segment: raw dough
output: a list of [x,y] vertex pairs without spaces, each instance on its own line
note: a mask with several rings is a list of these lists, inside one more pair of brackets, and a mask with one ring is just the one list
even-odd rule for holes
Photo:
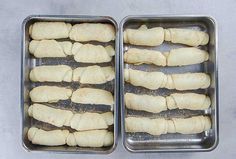
[[75,61],[83,63],[98,63],[109,62],[112,60],[112,56],[116,55],[115,54],[115,51],[113,47],[110,45],[105,47],[101,45],[84,44],[78,43],[77,42],[73,44],[72,53],[74,56]]
[[95,23],[83,23],[79,24],[74,24],[69,35],[69,38],[72,40],[83,42],[91,41],[108,42],[115,39],[115,30],[113,26],[109,24]]
[[126,63],[137,64],[135,65],[144,64],[154,64],[158,66],[166,66],[166,58],[161,52],[157,51],[144,49],[131,48],[126,52],[125,52],[124,56],[124,60]]
[[165,75],[164,73],[160,72],[147,72],[136,70],[129,69],[125,69],[124,72],[125,81],[130,83],[135,86],[141,86],[149,89],[154,90],[161,88],[174,89],[181,90],[185,90],[204,89],[209,87],[210,85],[210,76],[205,73],[193,73],[175,74]]
[[107,67],[101,67],[97,65],[92,65],[94,66],[82,67],[76,68],[73,72],[73,81],[77,81],[83,84],[103,84],[109,81],[112,81],[115,77],[115,73],[113,68],[109,66]]
[[53,40],[44,40],[38,41],[36,40],[32,40],[29,44],[29,52],[34,55],[34,56],[38,58],[53,57],[65,57],[72,54],[72,43],[69,41],[57,42],[59,41]]
[[87,112],[83,113],[74,113],[70,112],[72,111],[53,108],[45,105],[39,104],[34,104],[29,107],[28,112],[29,116],[30,116],[37,120],[51,124],[58,127],[67,126],[68,126],[78,131],[92,130],[97,129],[107,129],[109,125],[111,125],[114,123],[113,116],[112,112],[102,113],[104,114],[95,113],[91,113]]
[[195,30],[188,29],[172,28],[168,28],[170,29],[165,29],[165,41],[169,41],[173,43],[177,43],[184,44],[191,46],[195,46],[204,45],[208,44],[209,40],[209,36],[206,32]]
[[71,101],[75,103],[88,104],[97,104],[110,105],[112,107],[114,103],[114,99],[112,93],[105,90],[92,88],[80,88],[73,92],[71,99]]
[[54,103],[59,101],[60,100],[66,100],[70,98],[72,94],[72,90],[67,88],[54,86],[39,86],[32,89],[29,94],[32,101],[35,102],[43,102]]
[[60,82],[64,81],[67,82],[71,82],[72,80],[72,72],[73,74],[71,67],[70,67],[66,65],[49,65],[45,66],[38,66],[33,68],[30,73],[30,80],[34,82]]
[[144,117],[129,117],[125,118],[125,128],[126,132],[144,132],[148,133],[152,135],[159,135],[169,133],[193,134],[201,133],[201,132],[209,130],[211,127],[211,122],[209,117],[205,116],[193,116],[195,117],[185,118],[175,118],[168,120],[163,118],[153,119],[148,118]]
[[124,32],[124,41],[125,43],[129,43],[135,45],[153,46],[161,45],[163,43],[164,39],[164,29],[161,27],[156,27],[149,29],[148,29],[146,25],[143,25],[139,27],[141,28],[135,29],[126,29]]
[[29,33],[32,38],[33,39],[38,40],[49,39],[53,39],[68,38],[70,30],[71,30],[71,24],[63,22],[35,22],[35,23],[31,25],[29,29]]

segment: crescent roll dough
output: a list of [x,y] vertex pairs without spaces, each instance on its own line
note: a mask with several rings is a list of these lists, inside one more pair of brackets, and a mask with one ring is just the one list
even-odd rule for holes
[[129,117],[125,118],[125,128],[126,132],[144,132],[148,133],[152,135],[158,135],[170,133],[192,134],[196,134],[205,131],[209,130],[211,127],[211,122],[209,117],[205,116],[193,116],[195,117],[185,118],[174,118],[169,120],[162,118],[156,119],[152,119],[144,117]]
[[77,81],[83,84],[103,84],[114,79],[115,75],[114,69],[111,67],[110,66],[106,67],[101,67],[97,65],[93,65],[95,66],[82,67],[76,68],[73,72],[73,81]]
[[35,102],[45,102],[54,103],[59,101],[60,100],[66,100],[70,98],[72,94],[72,91],[73,90],[62,87],[52,86],[39,86],[32,89],[29,94],[32,101]]
[[109,125],[113,125],[113,114],[110,112],[105,113],[101,114],[97,113],[90,113],[88,112],[80,114],[78,113],[73,114],[71,111],[67,110],[63,110],[50,107],[45,105],[39,104],[34,104],[29,107],[28,112],[29,116],[33,117],[34,119],[54,125],[58,127],[67,126],[69,126],[74,129],[78,131],[90,130],[97,129],[107,129]]
[[126,93],[125,96],[125,103],[127,108],[135,110],[141,110],[154,113],[158,113],[162,111],[164,111],[168,109],[179,109],[200,110],[204,110],[210,107],[211,103],[211,101],[209,97],[203,94],[191,93],[178,93],[170,94],[172,95],[166,97],[160,96],[140,95],[135,94],[131,93]]
[[129,43],[135,45],[153,46],[156,46],[162,44],[164,40],[164,29],[161,27],[157,27],[149,29],[148,29],[146,25],[142,25],[140,28],[136,29],[126,29],[124,32],[124,41],[125,43]]
[[33,144],[51,146],[55,146],[64,145],[66,144],[70,146],[77,146],[75,145],[82,147],[98,147],[109,146],[113,144],[113,133],[106,130],[96,130],[80,132],[69,133],[69,131],[67,130],[56,130],[46,131],[35,127],[31,127],[28,131],[28,138]]
[[71,82],[72,80],[72,71],[71,67],[70,67],[66,65],[49,65],[47,66],[38,66],[32,69],[30,73],[30,80],[36,82],[60,82],[64,81],[67,82]]
[[29,29],[29,33],[32,38],[33,39],[38,40],[49,39],[53,39],[68,38],[70,30],[71,30],[71,24],[63,22],[35,22],[35,23],[31,25]]
[[29,52],[34,55],[34,56],[38,58],[51,57],[65,57],[72,54],[72,43],[69,41],[59,42],[55,40],[43,40],[39,41],[35,40],[32,40],[29,44]]
[[57,146],[66,144],[67,141],[66,140],[69,134],[69,131],[67,130],[55,130],[47,131],[40,129],[39,129],[35,127],[31,127],[28,131],[28,139],[34,144],[40,145],[53,146]]
[[115,39],[115,30],[113,26],[109,24],[95,23],[83,23],[79,24],[74,24],[69,35],[69,38],[72,40],[83,42],[92,41],[107,42],[111,41]]
[[161,52],[152,50],[142,49],[141,49],[132,48],[125,52],[124,57],[124,61],[128,63],[139,65],[140,64],[154,64],[160,66],[166,66],[166,58]]
[[193,30],[189,29],[169,28],[170,29],[165,29],[165,41],[169,41],[173,43],[177,43],[184,44],[191,46],[193,46],[206,45],[209,41],[209,35],[206,33],[202,31]]
[[135,86],[141,86],[149,89],[154,90],[161,88],[173,89],[180,90],[191,90],[203,88],[208,88],[210,84],[210,76],[204,73],[191,73],[177,74],[165,75],[164,73],[160,72],[147,72],[136,70],[129,69],[125,69],[124,73],[125,81],[130,83]]
[[73,92],[71,99],[71,101],[75,103],[88,104],[100,104],[109,105],[113,106],[114,102],[114,99],[112,93],[105,90],[100,89],[88,88],[80,88]]
[[111,146],[113,143],[113,133],[106,130],[92,130],[94,131],[90,131],[78,132],[70,133],[68,137],[67,138],[67,144],[70,146],[77,146],[75,145],[82,147],[98,147]]
[[141,64],[153,64],[159,66],[179,66],[195,64],[201,63],[208,60],[209,56],[207,52],[193,47],[188,47],[190,48],[185,48],[173,49],[170,51],[163,54],[161,52],[152,50],[131,48],[126,52],[125,52],[124,56],[124,60],[126,63],[130,63],[138,65]]
[[115,51],[113,47],[110,45],[105,47],[101,45],[84,44],[84,45],[80,43],[75,43],[73,44],[72,53],[74,56],[75,61],[83,63],[98,63],[109,62],[112,60],[112,56],[116,55],[115,54]]

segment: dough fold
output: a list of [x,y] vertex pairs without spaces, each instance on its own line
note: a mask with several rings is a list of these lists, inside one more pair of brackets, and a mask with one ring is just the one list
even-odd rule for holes
[[82,67],[76,68],[73,72],[73,81],[77,81],[83,84],[103,84],[109,81],[112,81],[115,77],[115,73],[113,68],[109,66],[107,67],[101,67],[97,65],[92,65],[94,66]]
[[209,35],[206,33],[202,31],[193,30],[189,29],[171,28],[167,29],[165,29],[165,41],[169,41],[173,43],[178,43],[187,45],[191,46],[195,46],[195,47],[200,45],[204,45],[208,44],[209,40]]
[[67,126],[68,126],[78,131],[92,130],[97,129],[107,129],[109,125],[113,125],[114,121],[112,112],[102,113],[104,114],[86,112],[84,113],[74,113],[68,110],[65,110],[53,108],[45,105],[39,104],[34,104],[29,107],[28,112],[29,116],[30,116],[37,120],[51,124],[58,127]]
[[91,147],[98,147],[109,146],[113,144],[113,133],[106,130],[96,130],[80,132],[69,133],[69,131],[67,130],[56,130],[46,131],[35,127],[31,127],[28,131],[28,138],[33,144],[49,146],[55,146],[64,145],[66,144],[70,146]]
[[67,82],[71,82],[72,80],[72,72],[73,74],[71,67],[66,65],[48,65],[46,66],[38,66],[33,68],[30,73],[30,80],[34,82],[63,82],[63,81]]
[[124,75],[125,81],[130,83],[135,86],[141,86],[149,89],[154,90],[161,88],[173,89],[180,90],[186,90],[203,89],[208,88],[210,85],[210,76],[205,73],[191,73],[177,74],[173,74],[167,75],[161,72],[147,72],[136,70],[129,69],[125,69],[124,71]]
[[209,108],[211,104],[211,101],[209,97],[203,94],[191,93],[174,93],[169,96],[165,97],[161,96],[141,95],[139,95],[131,93],[126,93],[125,96],[125,103],[127,108],[135,110],[140,110],[149,112],[154,113],[158,113],[162,111],[164,111],[168,109],[179,109],[200,110],[204,110]]
[[164,29],[161,27],[157,27],[149,29],[148,29],[146,25],[143,25],[139,27],[141,28],[135,29],[126,29],[124,32],[124,42],[127,43],[135,45],[151,46],[155,46],[160,45],[163,43],[164,39]]
[[29,29],[29,33],[32,38],[32,39],[36,40],[53,39],[68,38],[70,30],[71,30],[71,24],[63,22],[35,22],[35,23],[31,25]]
[[54,103],[59,101],[60,100],[66,100],[70,98],[72,94],[72,90],[67,88],[54,86],[39,86],[32,89],[29,94],[32,101],[35,102],[43,102]]
[[74,24],[69,35],[69,37],[71,40],[80,41],[78,42],[96,41],[103,42],[107,42],[111,41],[115,39],[115,30],[113,26],[109,24],[95,23],[83,23],[79,24]]
[[115,54],[115,51],[113,47],[110,45],[105,47],[101,45],[83,44],[77,42],[73,44],[72,53],[74,56],[75,61],[83,63],[98,63],[109,62],[112,60],[112,56],[116,55]]
[[203,133],[201,132],[207,131],[211,129],[211,121],[209,117],[205,116],[193,116],[195,117],[185,118],[175,118],[168,120],[163,118],[153,119],[148,118],[144,117],[129,117],[125,118],[125,128],[126,132],[144,132],[148,133],[152,135],[158,135],[170,133],[192,134]]
[[97,104],[110,105],[112,107],[114,103],[114,99],[112,93],[105,90],[92,88],[80,88],[73,92],[71,99],[71,101],[75,103],[88,104]]
[[29,52],[34,55],[34,56],[38,58],[53,57],[65,57],[72,54],[72,43],[69,41],[57,42],[59,41],[53,40],[44,40],[38,41],[36,40],[32,40],[29,44]]

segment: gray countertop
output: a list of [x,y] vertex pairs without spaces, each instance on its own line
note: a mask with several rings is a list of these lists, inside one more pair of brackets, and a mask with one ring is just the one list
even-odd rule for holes
[[30,153],[25,151],[21,146],[20,127],[21,112],[20,111],[20,69],[21,47],[21,24],[24,18],[32,14],[69,14],[100,15],[106,15],[114,17],[117,22],[120,22],[122,18],[128,15],[134,15],[153,14],[157,15],[164,14],[194,14],[209,15],[214,17],[218,23],[219,44],[218,55],[219,60],[220,116],[220,141],[218,146],[213,152],[193,153],[143,153],[135,154],[127,152],[123,147],[120,141],[117,148],[112,154],[95,156],[98,158],[169,158],[183,158],[193,159],[206,158],[210,159],[223,158],[235,158],[236,152],[235,148],[236,144],[236,125],[234,121],[236,118],[236,86],[235,82],[236,74],[236,34],[234,29],[236,25],[236,11],[235,13],[236,4],[236,0],[215,1],[211,0],[183,0],[179,1],[175,0],[132,0],[128,1],[122,0],[118,1],[106,0],[101,1],[95,0],[17,0],[0,0],[0,17],[1,21],[0,30],[0,81],[1,79],[0,88],[1,92],[0,95],[0,134],[1,138],[0,151],[0,159],[11,159],[16,158],[23,159],[48,159],[53,158],[60,159],[68,158],[72,159],[79,158],[87,158],[96,157],[93,155],[76,155],[45,153]]

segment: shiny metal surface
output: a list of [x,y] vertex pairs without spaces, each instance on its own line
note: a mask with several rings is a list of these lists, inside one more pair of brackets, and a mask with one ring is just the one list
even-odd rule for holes
[[[87,16],[65,15],[34,15],[28,17],[23,21],[22,28],[22,50],[21,83],[21,100],[22,122],[22,144],[27,151],[46,151],[50,152],[71,153],[77,153],[100,154],[106,154],[111,153],[115,149],[117,144],[118,130],[118,90],[119,74],[118,37],[118,28],[117,24],[114,19],[110,17],[100,16]],[[99,148],[84,148],[80,147],[58,146],[51,147],[49,146],[45,146],[35,145],[30,142],[27,137],[27,132],[30,126],[35,126],[46,130],[59,129],[56,127],[36,120],[28,116],[27,110],[31,102],[28,94],[31,89],[40,85],[50,85],[63,86],[71,88],[74,90],[78,89],[80,87],[84,87],[101,88],[109,91],[113,93],[115,102],[114,109],[114,126],[110,126],[109,130],[114,132],[114,143],[112,146]],[[62,82],[62,83],[45,82],[41,83],[37,82],[31,82],[29,79],[29,73],[30,69],[36,66],[43,65],[48,65],[65,64],[71,66],[72,68],[88,66],[93,64],[82,64],[75,61],[72,57],[58,58],[46,58],[38,59],[33,56],[29,54],[28,47],[30,39],[28,32],[30,25],[37,21],[63,21],[68,22],[72,24],[84,22],[95,22],[108,23],[114,26],[117,35],[115,41],[109,42],[109,44],[113,45],[116,51],[115,58],[110,63],[97,64],[103,66],[111,66],[115,67],[115,71],[116,77],[113,81],[105,84],[99,85],[86,85],[73,82],[71,83]],[[64,101],[60,101],[55,104],[50,104],[50,106],[80,112],[88,111],[93,112],[103,112],[110,111],[109,106],[101,105],[100,106],[77,104],[73,103],[69,100]],[[108,43],[99,43],[99,44],[104,45],[108,45]],[[99,42],[89,42],[96,44]],[[67,38],[62,40],[68,40]],[[63,127],[64,130],[67,127]]]
[[[168,152],[172,151],[176,152],[185,151],[210,151],[216,148],[219,139],[218,131],[219,127],[218,114],[218,107],[219,103],[218,96],[218,78],[217,55],[217,28],[215,20],[213,18],[205,16],[177,15],[163,15],[157,16],[153,15],[149,16],[128,16],[121,21],[119,33],[120,35],[120,87],[121,109],[121,113],[122,141],[124,146],[128,151],[135,152]],[[160,71],[169,74],[173,73],[196,72],[205,72],[211,75],[211,86],[207,89],[202,90],[186,91],[187,92],[195,92],[208,94],[211,97],[212,104],[210,109],[203,111],[178,110],[170,110],[156,114],[149,113],[142,111],[129,110],[125,108],[124,101],[124,93],[129,92],[153,95],[168,95],[175,92],[181,92],[174,90],[160,89],[153,91],[144,88],[132,86],[131,84],[125,83],[123,74],[124,68],[130,68],[148,71]],[[210,40],[209,44],[205,46],[201,46],[201,49],[209,50],[209,61],[200,64],[178,67],[159,67],[152,65],[135,65],[125,64],[123,60],[123,54],[125,50],[132,47],[149,49],[153,49],[161,51],[167,51],[173,48],[183,47],[185,45],[175,44],[164,42],[161,46],[151,47],[135,46],[123,43],[123,31],[127,28],[138,28],[141,24],[145,24],[151,28],[156,26],[160,26],[166,28],[174,27],[189,28],[209,32]],[[157,136],[150,135],[146,133],[126,133],[124,129],[124,118],[127,116],[143,116],[156,118],[161,117],[167,118],[174,117],[186,117],[202,114],[211,116],[212,124],[212,130],[204,132],[200,134],[187,135],[177,134],[168,134]]]

